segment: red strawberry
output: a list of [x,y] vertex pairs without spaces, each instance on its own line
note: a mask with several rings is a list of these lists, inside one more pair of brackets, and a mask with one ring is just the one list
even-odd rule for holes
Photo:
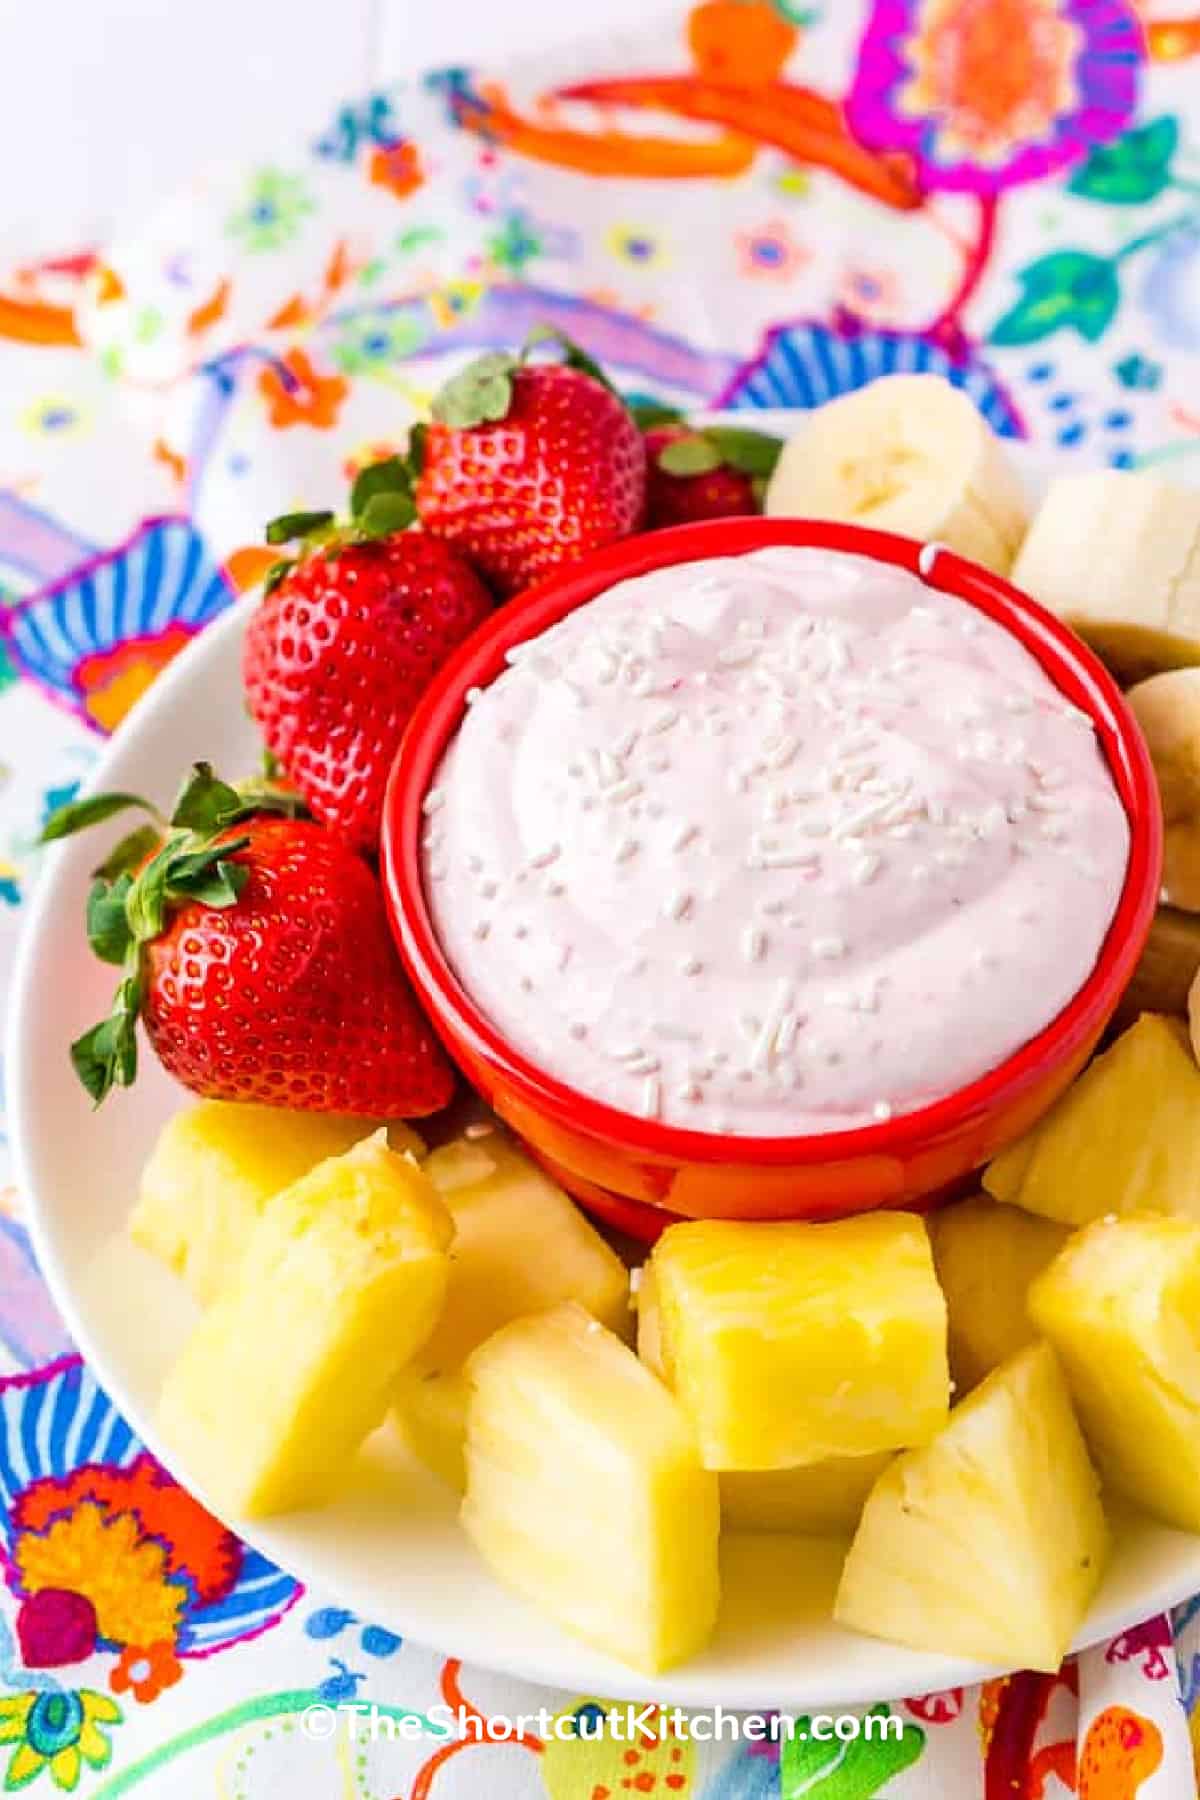
[[[204,1097],[382,1118],[422,1116],[447,1104],[453,1089],[452,1073],[407,983],[392,944],[377,879],[365,861],[323,826],[293,815],[297,802],[277,788],[231,789],[200,763],[182,792],[169,826],[135,831],[99,872],[88,902],[88,939],[101,959],[121,965],[123,975],[111,1015],[71,1046],[76,1072],[96,1101],[137,1076],[136,1021],[141,1016],[151,1045],[169,1073]],[[97,796],[54,814],[44,835],[59,838],[139,801],[128,795]],[[156,844],[147,856],[147,830]]]
[[[315,815],[356,848],[376,847],[387,776],[409,717],[435,671],[491,610],[491,598],[473,570],[447,544],[420,532],[401,531],[377,538],[341,537],[286,567],[249,623],[242,670],[250,708],[268,748]],[[300,515],[276,524],[273,535],[319,520],[327,524],[330,515]],[[411,500],[395,489],[396,503],[411,516]],[[379,482],[393,462],[364,472]]]
[[501,595],[510,596],[565,563],[638,530],[645,507],[645,451],[642,437],[624,405],[592,362],[569,345],[567,362],[535,365],[505,354],[485,354],[447,385],[434,405],[434,421],[420,434],[415,499],[424,527],[460,547]]
[[761,510],[762,492],[781,449],[780,441],[755,432],[727,427],[696,428],[670,417],[646,429],[647,471],[647,529],[653,529],[729,516],[758,514]]

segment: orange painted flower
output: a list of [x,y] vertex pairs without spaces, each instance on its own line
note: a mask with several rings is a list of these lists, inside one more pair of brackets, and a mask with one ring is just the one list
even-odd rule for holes
[[1042,178],[1081,158],[1093,144],[1109,142],[1124,129],[1136,105],[1139,65],[1146,55],[1142,30],[1130,0],[875,0],[846,109],[855,136],[872,149],[905,149],[917,158],[924,187],[989,193]]
[[182,1677],[182,1667],[170,1642],[160,1641],[145,1647],[127,1646],[110,1675],[109,1686],[115,1694],[131,1693],[140,1704],[149,1704],[164,1691],[178,1683]]
[[369,178],[372,184],[381,186],[398,198],[406,197],[421,187],[426,179],[417,145],[409,140],[399,140],[393,143],[381,146],[374,151],[369,161]]
[[285,429],[295,425],[305,425],[320,429],[328,429],[335,425],[348,391],[348,383],[340,376],[322,376],[318,374],[306,352],[296,347],[259,374],[258,388],[267,403],[269,421],[276,429]]

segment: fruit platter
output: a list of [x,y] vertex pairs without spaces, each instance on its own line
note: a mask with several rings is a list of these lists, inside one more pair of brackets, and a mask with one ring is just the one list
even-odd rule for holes
[[362,469],[346,498],[266,525],[279,557],[263,584],[180,657],[119,730],[88,792],[49,820],[57,850],[24,946],[11,1025],[16,1147],[43,1266],[78,1342],[132,1425],[191,1492],[283,1567],[413,1638],[555,1686],[693,1705],[842,1704],[940,1689],[1008,1668],[1041,1669],[1200,1587],[1200,584],[1200,493],[1117,470],[1046,481],[1003,448],[965,395],[937,376],[897,374],[806,415],[694,419],[626,403],[591,359],[556,332],[464,365],[400,455]]

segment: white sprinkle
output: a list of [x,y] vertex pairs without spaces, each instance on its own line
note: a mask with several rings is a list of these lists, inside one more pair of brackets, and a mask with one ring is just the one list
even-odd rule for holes
[[513,936],[518,940],[524,940],[528,935],[528,927],[523,923],[519,923],[514,927]]
[[797,1013],[789,1011],[784,1013],[779,1022],[775,1038],[775,1052],[781,1058],[787,1056],[792,1046],[800,1022]]
[[447,864],[442,860],[437,860],[430,863],[429,868],[429,873],[433,880],[438,881],[444,880],[448,872]]
[[643,784],[635,779],[627,778],[605,789],[605,798],[611,802],[619,803],[641,794],[643,790]]
[[929,870],[925,865],[919,864],[915,864],[911,871],[911,879],[918,881],[926,881],[929,877]]
[[666,917],[673,920],[680,920],[691,910],[693,903],[693,895],[687,890],[677,889],[668,898],[664,904],[663,910]]
[[484,691],[478,686],[472,686],[466,691],[465,698],[465,702],[468,707],[474,706],[482,697]]
[[639,734],[636,730],[629,730],[614,747],[614,753],[618,759],[623,760],[628,757],[637,741]]
[[513,646],[505,652],[505,659],[508,664],[515,665],[528,656],[533,646],[527,643]]
[[834,960],[843,956],[846,952],[847,947],[845,939],[837,935],[832,935],[813,938],[810,947],[813,955],[822,960]]
[[[946,549],[944,545],[936,541],[932,541],[923,545],[918,556],[918,571],[923,580],[927,581],[931,578],[938,556]],[[914,613],[918,610],[913,608]]]
[[477,940],[484,941],[488,936],[491,929],[491,924],[489,920],[481,919],[475,923],[473,930],[473,935]]
[[699,1042],[699,1033],[693,1029],[668,1022],[655,1022],[652,1027],[654,1033],[665,1040],[689,1043]]
[[886,1122],[894,1116],[894,1109],[890,1102],[880,1100],[872,1107],[873,1117],[880,1122]]
[[422,811],[427,816],[431,815],[445,804],[446,797],[445,790],[438,788],[432,788],[426,795],[422,804]]
[[812,866],[819,861],[820,853],[814,850],[806,850],[798,848],[779,848],[781,849],[759,852],[756,861],[751,861],[750,866],[766,869],[774,869]]
[[663,753],[659,753],[649,759],[649,767],[653,772],[660,773],[670,770],[671,764],[670,758]]
[[529,859],[529,867],[536,869],[540,869],[548,867],[556,861],[561,854],[561,845],[556,842],[549,845]]
[[781,770],[792,760],[800,747],[800,739],[793,735],[787,735],[766,754],[766,765],[773,771]]
[[701,972],[703,965],[699,958],[693,955],[689,955],[680,960],[679,966],[680,970],[685,976],[693,976]]
[[628,835],[618,845],[615,851],[615,860],[619,863],[625,863],[636,854],[638,849],[638,840]]
[[939,849],[934,852],[934,860],[941,867],[954,870],[966,867],[968,859],[960,852],[955,850]]
[[678,722],[680,715],[677,709],[668,708],[658,714],[648,727],[648,731],[653,734],[660,734],[670,729]]
[[751,644],[731,645],[718,651],[715,659],[721,666],[733,668],[745,666],[755,659],[758,653],[756,645]]
[[686,1103],[695,1103],[702,1100],[702,1090],[698,1084],[689,1082],[682,1085],[676,1090],[677,1098]]
[[855,885],[860,886],[866,885],[872,881],[879,871],[882,864],[882,857],[872,852],[863,856],[854,866],[851,872],[851,880]]
[[672,852],[678,852],[685,848],[698,834],[698,827],[694,822],[684,821],[680,825],[671,839],[669,846]]
[[766,933],[755,927],[747,927],[742,935],[742,944],[743,954],[746,960],[752,962],[760,961],[765,954],[767,945]]

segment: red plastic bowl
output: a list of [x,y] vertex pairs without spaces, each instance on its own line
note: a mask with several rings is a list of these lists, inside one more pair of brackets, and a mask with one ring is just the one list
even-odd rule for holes
[[392,771],[383,818],[383,866],[389,913],[406,968],[440,1035],[475,1087],[539,1158],[584,1204],[624,1230],[651,1240],[673,1216],[755,1219],[824,1218],[883,1207],[918,1206],[945,1192],[1031,1126],[1079,1072],[1104,1030],[1140,956],[1156,905],[1161,873],[1161,824],[1156,788],[1147,750],[1113,680],[1068,628],[999,577],[948,552],[939,552],[929,581],[1002,624],[1032,653],[1060,691],[1092,718],[1131,826],[1131,850],[1124,886],[1096,967],[1069,1005],[1038,1035],[988,1074],[932,1104],[883,1123],[828,1134],[762,1138],[694,1132],[625,1113],[571,1088],[510,1044],[466,993],[439,947],[424,894],[420,860],[421,805],[443,753],[460,723],[468,688],[486,685],[503,669],[506,650],[538,634],[618,581],[673,563],[741,554],[770,545],[816,546],[864,555],[917,573],[921,545],[903,537],[827,522],[732,519],[634,537],[592,556],[503,606],[456,654],[435,679],[414,715]]

